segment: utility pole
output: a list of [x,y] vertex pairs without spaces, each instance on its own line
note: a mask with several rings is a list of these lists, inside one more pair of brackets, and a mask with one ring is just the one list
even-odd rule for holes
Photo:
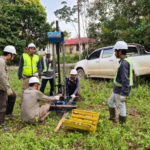
[[79,44],[78,42],[79,46],[79,60],[81,60],[81,54],[80,41],[80,13],[79,4],[79,0],[78,1],[78,40]]

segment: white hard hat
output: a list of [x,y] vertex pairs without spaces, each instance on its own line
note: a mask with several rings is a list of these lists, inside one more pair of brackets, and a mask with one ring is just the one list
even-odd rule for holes
[[6,52],[14,54],[17,54],[16,51],[15,47],[10,45],[9,45],[5,47],[3,51]]
[[40,84],[40,82],[38,78],[36,77],[31,77],[29,80],[29,84],[33,83],[37,83]]
[[30,43],[28,46],[28,48],[32,47],[36,48],[35,44],[34,43]]
[[51,54],[52,52],[51,48],[45,48],[45,53],[47,54]]
[[70,72],[70,74],[75,75],[77,75],[77,73],[76,69],[72,69]]
[[115,47],[112,49],[116,50],[114,49],[119,50],[128,50],[128,47],[126,42],[122,41],[118,41],[114,46]]

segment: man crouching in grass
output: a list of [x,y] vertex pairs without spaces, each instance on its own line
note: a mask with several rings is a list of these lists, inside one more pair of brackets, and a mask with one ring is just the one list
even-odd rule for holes
[[21,119],[25,122],[31,124],[37,123],[36,122],[36,118],[38,118],[39,125],[40,124],[44,124],[44,122],[42,122],[43,118],[48,112],[50,108],[50,104],[47,104],[43,105],[40,107],[39,101],[55,102],[57,100],[59,100],[59,96],[49,97],[45,95],[43,95],[43,93],[39,91],[38,90],[40,83],[39,79],[36,77],[31,77],[29,80],[29,85],[30,87],[24,91],[23,96],[23,100],[21,108]]

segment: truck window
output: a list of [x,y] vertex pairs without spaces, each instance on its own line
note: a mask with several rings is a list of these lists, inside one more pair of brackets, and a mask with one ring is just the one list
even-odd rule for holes
[[103,50],[103,53],[102,58],[104,58],[111,57],[114,53],[114,49],[106,49],[108,50]]
[[94,52],[89,56],[88,60],[98,59],[100,56],[100,54],[101,50]]
[[137,48],[135,47],[128,47],[128,49],[127,53],[138,53]]

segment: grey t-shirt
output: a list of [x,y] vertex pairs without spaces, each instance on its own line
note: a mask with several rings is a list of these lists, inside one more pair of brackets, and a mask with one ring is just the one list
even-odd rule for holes
[[34,89],[35,88],[29,87],[31,88],[26,89],[23,94],[23,101],[21,107],[21,119],[26,122],[30,121],[31,119],[35,119],[34,118],[39,116],[39,102],[40,100],[45,101],[54,101],[54,97],[53,96],[49,97],[45,95],[43,95],[43,93],[39,91]]

